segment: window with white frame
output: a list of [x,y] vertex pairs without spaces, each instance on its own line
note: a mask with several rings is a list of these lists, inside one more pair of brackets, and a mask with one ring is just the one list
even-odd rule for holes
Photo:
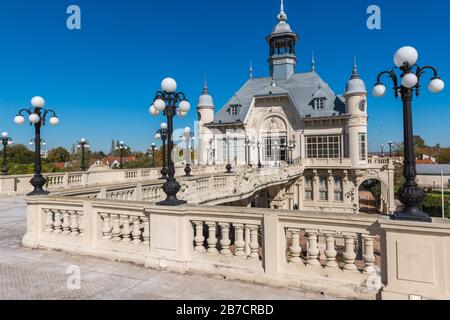
[[319,98],[314,100],[315,109],[324,109],[325,102],[325,98]]
[[329,135],[327,136],[306,136],[306,148],[307,158],[315,159],[326,158],[341,158],[341,139],[340,135]]
[[230,105],[230,114],[233,115],[237,115],[239,112],[239,105]]
[[365,161],[367,158],[367,135],[364,133],[360,133],[359,136],[359,144],[360,160]]
[[334,200],[337,201],[342,202],[343,200],[343,181],[341,176],[335,176],[334,179]]
[[313,200],[313,178],[310,176],[306,176],[305,179],[305,190],[304,194],[305,196],[305,200]]
[[327,201],[328,199],[328,181],[327,176],[323,176],[325,175],[319,177],[319,197],[320,201]]

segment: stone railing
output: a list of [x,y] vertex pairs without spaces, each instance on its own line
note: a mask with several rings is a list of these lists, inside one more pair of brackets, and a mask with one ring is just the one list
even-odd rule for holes
[[166,269],[171,271],[208,273],[241,280],[321,291],[344,298],[374,299],[378,296],[387,299],[404,299],[421,297],[425,299],[450,299],[450,221],[437,219],[432,223],[397,222],[378,216],[330,214],[323,216],[311,213],[251,208],[199,206],[161,207],[147,202],[103,200],[80,198],[52,197],[25,198],[28,204],[27,221],[27,232],[23,239],[23,245],[32,248],[47,248],[141,264],[147,267]]

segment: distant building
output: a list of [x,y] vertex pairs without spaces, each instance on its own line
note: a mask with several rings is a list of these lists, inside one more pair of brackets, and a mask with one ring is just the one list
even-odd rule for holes
[[[108,166],[112,168],[118,168],[120,165],[120,157],[118,156],[108,156],[101,159],[95,159],[91,161],[91,165],[103,165]],[[134,156],[129,156],[127,157],[123,157],[123,163],[134,161],[136,161],[136,157]]]
[[442,172],[444,175],[444,188],[446,189],[450,188],[450,165],[428,164],[417,164],[417,183],[422,187],[426,188],[441,189],[441,178]]

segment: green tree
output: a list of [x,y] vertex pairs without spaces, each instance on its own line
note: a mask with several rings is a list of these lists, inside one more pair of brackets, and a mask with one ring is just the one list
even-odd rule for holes
[[413,135],[413,140],[414,146],[419,147],[426,147],[425,140],[420,137],[422,136],[416,135],[414,137]]
[[25,145],[19,144],[17,145],[13,145],[8,147],[7,152],[7,157],[8,163],[13,164],[30,164],[34,163],[34,152],[29,150]]
[[66,149],[62,147],[58,147],[49,151],[48,155],[48,159],[50,162],[57,163],[66,162],[70,161],[70,154]]

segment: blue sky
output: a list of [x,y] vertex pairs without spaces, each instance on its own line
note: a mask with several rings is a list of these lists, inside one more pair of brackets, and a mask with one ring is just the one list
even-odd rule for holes
[[[50,148],[61,145],[67,147],[81,137],[89,138],[93,149],[109,151],[111,139],[122,139],[134,149],[143,150],[151,144],[162,117],[152,118],[147,111],[161,80],[166,76],[174,77],[193,105],[197,104],[205,74],[217,108],[221,107],[247,79],[249,60],[253,60],[255,76],[268,76],[267,54],[268,49],[264,38],[272,31],[279,8],[279,0],[168,0],[164,1],[124,0],[9,0],[0,3],[0,36],[2,47],[0,54],[0,102],[1,114],[0,131],[8,131],[17,143],[26,143],[33,137],[32,127],[13,125],[13,119],[19,107],[28,106],[32,95],[43,95],[62,120],[58,127],[45,126],[43,134]],[[357,55],[360,72],[370,90],[379,71],[391,68],[394,51],[404,45],[414,45],[420,52],[420,64],[431,64],[437,67],[449,86],[443,94],[433,95],[424,89],[421,96],[414,102],[414,130],[431,145],[439,143],[444,146],[450,146],[449,124],[450,120],[450,93],[449,30],[450,2],[446,0],[414,1],[367,1],[363,0],[329,1],[311,1],[285,0],[285,7],[291,26],[300,36],[297,51],[299,62],[297,72],[309,71],[311,52],[315,51],[318,73],[338,94],[342,93],[351,71],[353,56]],[[369,98],[369,137],[372,151],[385,142],[402,140],[402,111],[400,101],[396,101],[391,94],[381,99]],[[71,31],[66,28],[66,8],[72,4],[80,5],[82,13],[82,30]],[[382,30],[368,30],[366,8],[372,4],[380,5],[382,12]],[[191,111],[187,119],[176,119],[176,127],[192,126],[197,113]]]

